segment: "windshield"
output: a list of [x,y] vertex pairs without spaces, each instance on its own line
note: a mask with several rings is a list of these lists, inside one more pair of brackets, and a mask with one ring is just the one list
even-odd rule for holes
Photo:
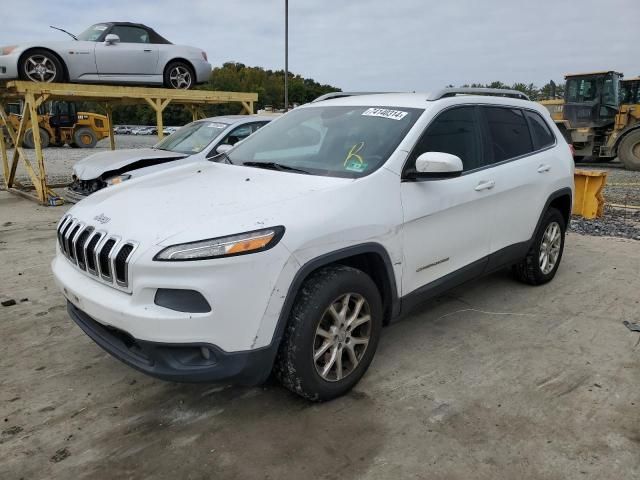
[[257,163],[275,163],[288,169],[298,169],[312,174],[353,178],[361,177],[369,174],[383,165],[424,110],[420,109],[399,107],[337,106],[297,108],[258,131],[227,154],[229,160],[234,164],[241,165],[250,161],[254,167]]
[[83,41],[97,41],[104,32],[110,26],[107,24],[97,24],[93,25],[77,36],[78,40]]
[[228,124],[219,122],[201,121],[196,121],[181,128],[158,143],[154,148],[164,150],[180,153],[191,154],[199,153],[217,137],[221,133],[228,127]]

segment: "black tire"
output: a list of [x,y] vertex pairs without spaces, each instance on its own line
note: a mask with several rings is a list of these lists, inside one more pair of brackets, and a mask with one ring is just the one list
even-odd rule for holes
[[[30,149],[35,149],[35,142],[32,129],[28,128],[25,132],[23,140],[23,147]],[[41,148],[47,148],[50,143],[50,137],[47,131],[43,128],[39,128],[41,143]]]
[[640,171],[640,130],[636,130],[625,135],[618,148],[618,156],[620,160],[624,165],[626,169],[634,171]]
[[[380,294],[375,284],[369,276],[360,270],[340,265],[336,265],[323,268],[312,274],[304,283],[295,300],[279,350],[274,367],[274,374],[287,389],[311,401],[326,401],[340,396],[348,392],[361,378],[369,367],[375,353],[381,332],[383,311]],[[329,307],[346,294],[351,294],[351,298],[362,297],[366,302],[362,308],[368,308],[370,320],[366,325],[369,341],[362,353],[358,364],[341,379],[327,380],[318,372],[314,358],[315,343],[318,338],[316,330],[326,317]],[[351,336],[341,340],[334,338],[328,341],[335,347],[337,342],[341,341],[339,349],[341,361],[350,362],[347,347]],[[351,349],[356,348],[352,342]],[[331,353],[328,349],[325,355]],[[357,326],[351,333],[356,332]]]
[[73,146],[77,148],[94,148],[96,145],[98,140],[96,135],[94,131],[87,127],[80,127],[74,131],[73,136]]
[[[172,89],[190,89],[194,87],[196,83],[196,79],[194,70],[188,63],[181,61],[171,61],[165,68],[163,76],[164,87]],[[174,78],[175,74],[179,77]]]
[[[64,82],[65,78],[65,72],[64,67],[60,59],[50,51],[43,49],[34,49],[23,54],[19,62],[19,73],[20,79],[35,82],[54,83]],[[38,69],[37,65],[41,65],[47,69],[42,71],[42,73],[35,72]]]
[[[562,258],[565,240],[566,224],[563,216],[560,211],[554,208],[549,208],[545,214],[534,239],[533,244],[526,256],[521,262],[513,266],[513,272],[520,281],[532,285],[541,285],[552,280],[556,274]],[[541,249],[543,242],[543,238],[548,227],[556,222],[560,229],[560,241],[559,252],[553,268],[549,272],[544,272],[540,264]]]

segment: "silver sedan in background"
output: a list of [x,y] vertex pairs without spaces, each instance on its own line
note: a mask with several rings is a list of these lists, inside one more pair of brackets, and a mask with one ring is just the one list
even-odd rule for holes
[[73,182],[66,190],[64,196],[66,201],[74,203],[101,189],[136,178],[180,165],[208,160],[225,152],[277,117],[277,115],[233,115],[227,116],[213,117],[193,122],[179,129],[158,143],[153,148],[125,149],[95,153],[76,163],[73,168]]
[[157,85],[175,89],[188,89],[209,79],[212,69],[205,52],[195,47],[175,45],[145,25],[126,22],[107,22],[93,25],[77,36],[56,27],[51,27],[70,35],[71,40],[52,42],[28,42],[0,48],[0,80],[20,79],[37,82],[65,82]]

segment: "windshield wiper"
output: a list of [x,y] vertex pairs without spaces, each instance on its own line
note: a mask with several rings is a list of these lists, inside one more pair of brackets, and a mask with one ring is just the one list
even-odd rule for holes
[[61,28],[54,26],[50,26],[50,28],[58,30],[67,34],[73,38],[74,40],[78,41],[78,38],[73,34]]
[[294,172],[306,174],[312,174],[309,171],[302,169],[274,162],[266,162],[248,161],[250,162],[245,162],[241,165],[252,167],[267,169],[272,170]]

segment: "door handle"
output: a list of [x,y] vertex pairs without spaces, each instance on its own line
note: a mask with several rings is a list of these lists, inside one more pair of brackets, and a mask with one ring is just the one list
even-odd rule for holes
[[550,165],[546,164],[542,164],[538,167],[537,172],[540,173],[544,173],[550,171],[551,167]]
[[153,51],[150,49],[144,49],[144,52],[148,52],[150,53]]
[[491,180],[489,181],[483,181],[478,184],[475,188],[475,191],[479,191],[492,189],[495,185],[495,181]]

